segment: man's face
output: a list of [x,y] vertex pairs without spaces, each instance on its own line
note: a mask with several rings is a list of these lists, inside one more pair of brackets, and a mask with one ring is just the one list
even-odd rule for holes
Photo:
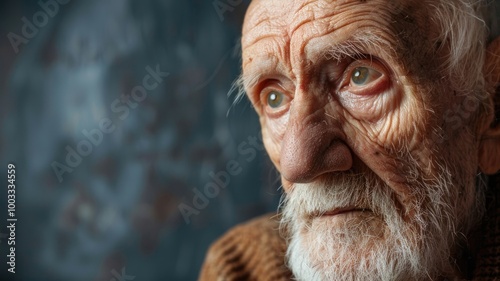
[[[476,115],[479,104],[454,91],[440,67],[448,50],[435,40],[438,31],[429,17],[431,6],[425,1],[361,0],[254,0],[248,10],[243,29],[243,78],[245,89],[260,118],[265,145],[271,159],[281,174],[286,197],[283,219],[290,233],[289,264],[297,278],[307,280],[377,280],[403,280],[432,278],[454,271],[450,256],[456,255],[459,232],[467,234],[481,213],[482,197],[476,189],[477,158]],[[459,119],[450,118],[450,108],[455,115]]]

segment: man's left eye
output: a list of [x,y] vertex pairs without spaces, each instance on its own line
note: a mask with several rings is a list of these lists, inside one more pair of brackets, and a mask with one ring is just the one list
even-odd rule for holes
[[369,67],[363,67],[357,67],[352,71],[350,81],[351,86],[364,86],[370,84],[370,83],[376,81],[379,77],[383,76],[381,75],[383,74],[374,69]]

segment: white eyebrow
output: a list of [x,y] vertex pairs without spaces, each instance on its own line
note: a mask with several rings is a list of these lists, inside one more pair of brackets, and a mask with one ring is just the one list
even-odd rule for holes
[[271,73],[276,73],[278,69],[284,70],[276,57],[273,53],[264,53],[264,54],[254,58],[252,65],[246,72],[245,74],[241,74],[239,78],[235,81],[239,87],[243,88],[242,90],[246,89],[250,89],[254,87],[260,81],[261,77]]
[[375,33],[366,31],[354,34],[345,40],[329,47],[322,51],[324,56],[328,59],[336,60],[339,61],[343,58],[347,57],[354,58],[358,58],[363,55],[367,55],[365,54],[369,51],[374,52],[381,54],[385,57],[393,57],[396,53],[395,49],[385,40]]

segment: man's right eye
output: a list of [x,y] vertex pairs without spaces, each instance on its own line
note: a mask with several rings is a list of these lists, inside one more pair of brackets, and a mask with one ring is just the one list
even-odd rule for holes
[[262,91],[261,96],[261,102],[267,115],[271,117],[276,118],[282,115],[288,109],[291,99],[289,95],[284,91],[279,88],[274,87],[270,87]]

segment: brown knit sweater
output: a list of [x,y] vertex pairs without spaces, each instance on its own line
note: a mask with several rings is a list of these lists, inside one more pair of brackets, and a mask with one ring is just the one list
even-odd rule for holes
[[[292,280],[292,273],[285,267],[284,258],[287,245],[278,232],[278,218],[267,215],[235,227],[212,245],[209,250],[198,281],[242,281],[246,280],[259,281],[271,281]],[[500,280],[500,185],[499,176],[490,179],[487,215],[484,222],[484,230],[479,236],[481,246],[474,263],[473,280]]]

